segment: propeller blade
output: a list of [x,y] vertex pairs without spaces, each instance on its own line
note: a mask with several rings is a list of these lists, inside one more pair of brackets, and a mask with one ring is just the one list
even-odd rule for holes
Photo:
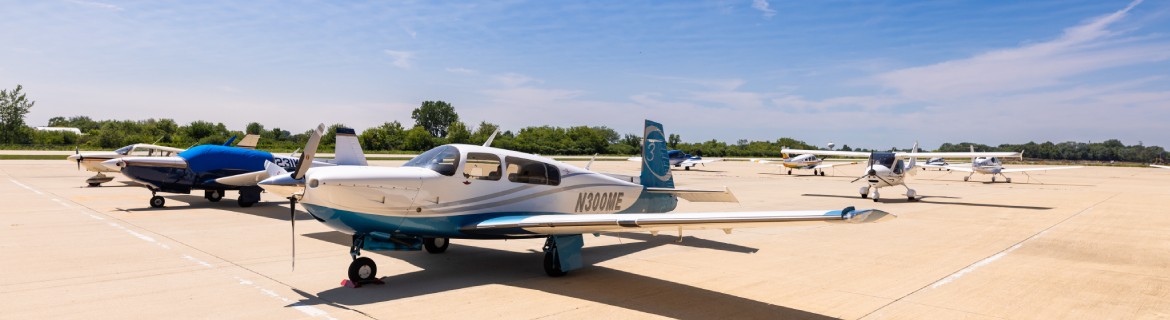
[[296,168],[296,169],[292,177],[298,180],[304,178],[305,174],[312,165],[312,162],[316,151],[319,144],[325,128],[324,124],[322,123],[315,129],[307,142]]
[[80,155],[79,150],[79,146],[75,146],[75,154],[78,155],[77,161],[77,170],[80,171],[80,165],[83,159],[83,156]]

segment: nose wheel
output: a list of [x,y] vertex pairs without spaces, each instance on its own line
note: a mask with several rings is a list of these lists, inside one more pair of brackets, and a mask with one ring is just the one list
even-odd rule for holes
[[348,269],[348,281],[355,288],[359,288],[366,284],[384,284],[381,280],[377,278],[377,270],[376,263],[371,259],[367,257],[359,257],[360,253],[360,249],[364,243],[364,235],[354,234],[350,252],[353,259]]
[[155,195],[150,199],[149,203],[152,208],[160,208],[164,207],[165,203],[165,198]]

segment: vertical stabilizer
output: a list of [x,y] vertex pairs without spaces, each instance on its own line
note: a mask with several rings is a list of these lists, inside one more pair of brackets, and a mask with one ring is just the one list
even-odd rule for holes
[[640,178],[642,185],[646,187],[669,188],[673,188],[674,186],[669,159],[667,154],[668,150],[666,143],[666,136],[661,124],[647,119],[645,122],[642,151],[642,166]]
[[334,163],[340,165],[358,165],[363,166],[367,165],[367,161],[362,150],[354,129],[348,128],[343,128],[339,127],[336,131],[335,154]]
[[260,135],[254,134],[248,134],[236,144],[236,147],[248,149],[255,149],[258,143]]

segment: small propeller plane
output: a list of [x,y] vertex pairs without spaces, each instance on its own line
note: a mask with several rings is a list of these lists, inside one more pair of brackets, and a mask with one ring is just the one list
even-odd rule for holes
[[782,162],[776,165],[787,169],[787,174],[791,175],[794,169],[812,169],[814,177],[815,175],[825,176],[825,170],[835,166],[846,165],[851,165],[859,163],[859,161],[845,162],[826,162],[825,159],[819,158],[813,154],[801,154],[795,157],[791,157],[786,153],[782,153],[783,160],[778,161],[763,159],[749,159],[753,162],[765,164],[775,162]]
[[[969,166],[955,165],[946,165],[940,166],[927,164],[926,166],[941,168],[970,173],[962,179],[967,182],[975,173],[992,175],[991,182],[996,182],[996,175],[1002,176],[1006,183],[1011,183],[1011,178],[1006,176],[1005,173],[1021,172],[1027,175],[1029,171],[1042,171],[1053,170],[1076,169],[1083,168],[1083,166],[1042,167],[1036,168],[1024,168],[1008,169],[1004,168],[1001,160],[997,157],[974,157]],[[974,152],[973,145],[970,152]],[[1022,152],[1020,156],[1022,159]]]
[[[268,177],[265,165],[269,163],[291,169],[299,164],[299,158],[282,156],[263,151],[219,145],[199,145],[169,157],[124,157],[107,160],[101,163],[112,170],[116,169],[131,179],[142,184],[153,193],[149,203],[151,207],[158,208],[165,206],[165,199],[158,192],[189,194],[193,190],[204,190],[204,198],[212,202],[218,202],[223,198],[226,190],[238,190],[240,195],[237,201],[240,207],[250,207],[259,201],[262,189],[255,184]],[[337,128],[337,137],[336,158],[330,162],[312,162],[311,166],[350,165],[365,165],[366,161],[352,129]]]
[[[868,185],[860,188],[859,192],[862,198],[867,198],[872,190],[874,202],[879,201],[880,195],[878,189],[900,185],[906,188],[907,199],[911,201],[917,201],[917,195],[915,190],[908,187],[904,181],[907,173],[913,175],[918,172],[913,170],[916,166],[916,157],[923,157],[958,158],[967,157],[1013,157],[1021,155],[1015,152],[883,152],[862,152],[818,150],[805,150],[783,149],[783,153],[794,153],[824,155],[852,157],[869,157],[867,166],[863,175],[852,181],[852,183],[865,178]],[[915,151],[919,150],[916,142],[911,150]],[[907,157],[910,161],[903,161]]]
[[[134,157],[168,157],[184,151],[184,149],[141,143],[126,146],[111,152],[93,152],[81,153],[76,149],[74,155],[67,156],[67,160],[76,162],[79,170],[83,167],[88,171],[97,172],[95,176],[88,178],[85,182],[91,187],[96,187],[106,182],[112,181],[113,177],[103,174],[107,172],[119,172],[118,168],[111,168],[101,164],[107,160],[129,156]],[[248,135],[235,146],[241,148],[254,149],[260,135]],[[229,146],[235,139],[235,135],[224,144]]]
[[[536,155],[483,146],[456,144],[443,145],[422,153],[400,167],[309,167],[300,165],[291,173],[278,174],[281,168],[269,165],[273,175],[259,184],[270,192],[290,196],[290,216],[296,214],[296,204],[301,203],[310,215],[333,229],[353,235],[349,252],[353,260],[348,269],[349,281],[356,286],[377,282],[375,261],[361,256],[361,250],[400,250],[442,253],[448,248],[450,239],[498,239],[545,238],[543,266],[547,275],[555,277],[582,267],[581,251],[584,233],[678,230],[714,228],[729,232],[734,228],[798,222],[834,222],[851,223],[872,222],[893,216],[879,210],[857,210],[852,207],[838,210],[667,213],[675,208],[679,198],[695,201],[722,202],[736,201],[730,190],[675,189],[661,124],[647,120],[644,130],[643,157],[640,177],[598,173]],[[302,164],[313,157],[319,133],[312,136],[305,149]],[[292,259],[295,267],[295,239]]]
[[[681,167],[685,170],[690,170],[690,168],[699,165],[703,165],[714,162],[722,161],[722,159],[703,159],[699,156],[694,156],[686,153],[680,150],[667,150],[667,156],[670,166],[677,167]],[[629,161],[639,162],[643,161],[641,157],[632,157],[627,159]]]

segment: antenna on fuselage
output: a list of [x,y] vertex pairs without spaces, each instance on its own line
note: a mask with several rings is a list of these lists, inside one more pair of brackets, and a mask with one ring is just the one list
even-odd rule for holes
[[485,147],[490,147],[494,139],[499,132],[500,132],[499,129],[496,129],[489,137],[485,142],[483,145]]

